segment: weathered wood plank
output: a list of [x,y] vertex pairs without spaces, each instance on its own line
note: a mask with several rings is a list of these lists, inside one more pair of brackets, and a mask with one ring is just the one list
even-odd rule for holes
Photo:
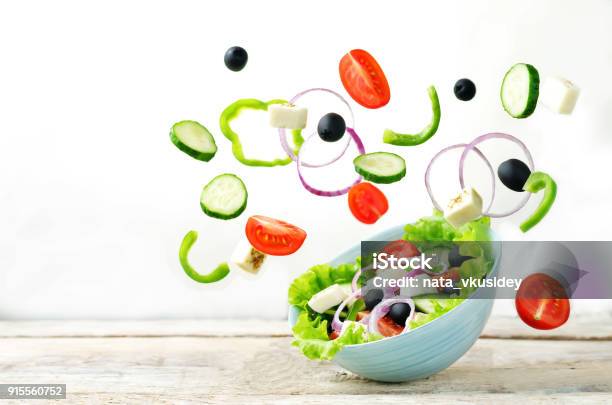
[[[343,405],[378,404],[436,405],[497,404],[495,405],[540,404],[610,404],[610,395],[602,393],[567,393],[547,395],[543,394],[521,394],[475,393],[466,398],[453,394],[428,394],[415,396],[409,395],[386,395],[382,396],[358,395],[238,395],[174,394],[132,394],[128,393],[106,394],[84,394],[78,393],[70,396],[70,403],[87,405],[98,404],[214,404],[239,405],[249,404],[256,405]],[[23,404],[23,401],[3,401],[2,404]],[[36,400],[37,404],[45,402]]]
[[[557,341],[480,339],[469,353],[450,368],[425,380],[402,384],[386,384],[363,380],[329,363],[309,362],[291,347],[289,338],[255,338],[149,337],[145,338],[46,338],[34,339],[8,338],[0,339],[0,380],[5,383],[52,382],[68,384],[69,398],[86,403],[96,397],[113,398],[121,402],[132,402],[142,396],[143,403],[153,398],[175,402],[183,399],[233,403],[245,402],[244,395],[249,395],[248,403],[270,403],[275,398],[286,398],[281,403],[305,402],[308,397],[315,403],[329,402],[329,395],[342,396],[342,401],[349,402],[347,396],[365,396],[376,403],[382,395],[401,396],[404,402],[412,398],[421,402],[428,397],[440,398],[437,403],[481,398],[483,402],[510,399],[509,393],[519,395],[523,398],[548,399],[555,396],[570,400],[587,399],[612,401],[612,341]],[[385,402],[393,401],[385,396]]]
[[[177,337],[185,336],[214,337],[224,336],[247,337],[276,337],[291,336],[287,322],[283,320],[274,321],[252,320],[192,320],[113,321],[0,321],[0,338],[21,337]],[[612,317],[606,314],[587,316],[571,317],[567,324],[557,330],[549,331],[536,331],[526,326],[516,317],[494,317],[490,319],[483,333],[482,338],[550,339],[573,340],[612,340]]]

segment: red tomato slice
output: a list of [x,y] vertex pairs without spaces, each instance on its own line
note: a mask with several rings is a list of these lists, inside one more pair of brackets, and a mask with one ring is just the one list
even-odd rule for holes
[[334,340],[340,336],[340,333],[334,330],[328,335],[328,336],[330,340]]
[[387,104],[390,99],[390,90],[388,82],[382,69],[375,59],[367,51],[359,49],[354,49],[344,55],[339,64],[339,70],[342,83],[349,95],[359,104],[367,108],[374,109],[379,108]]
[[570,302],[566,291],[560,283],[549,275],[541,273],[537,273],[529,276],[523,280],[519,288],[515,301],[515,305],[520,318],[528,325],[536,329],[547,330],[558,328],[568,320],[570,313]]
[[249,218],[246,225],[246,235],[249,241],[254,248],[264,253],[276,256],[282,256],[289,255],[297,251],[302,245],[307,235],[305,231],[298,227],[283,221],[259,215],[256,215]]
[[366,224],[373,224],[388,211],[388,202],[386,196],[376,187],[370,183],[363,182],[354,186],[349,190],[348,197],[349,208],[357,220]]
[[405,328],[397,324],[389,317],[386,316],[381,318],[377,322],[377,324],[379,331],[383,336],[387,337],[399,335]]
[[389,243],[383,248],[383,252],[393,256],[397,258],[410,258],[421,254],[417,247],[413,244],[407,241],[403,240],[397,240]]

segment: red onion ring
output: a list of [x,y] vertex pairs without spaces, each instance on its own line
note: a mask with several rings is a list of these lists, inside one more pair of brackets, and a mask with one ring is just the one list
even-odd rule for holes
[[[511,135],[503,133],[487,133],[489,134],[481,135],[476,138],[466,146],[461,156],[459,164],[459,176],[461,187],[464,188],[464,180],[463,176],[464,170],[464,164],[468,153],[472,150],[476,150],[476,145],[490,139],[505,139],[513,142],[520,147],[527,157],[528,162],[528,166],[533,173],[534,169],[534,162],[531,154],[524,143],[517,138]],[[490,213],[491,204],[483,214],[484,215],[494,218],[506,217],[515,213],[525,206],[531,195],[531,193],[526,193],[523,198],[516,207],[506,212],[498,213]]]
[[[318,91],[329,93],[340,99],[347,107],[350,113],[350,127],[354,128],[354,114],[348,102],[338,93],[326,88],[313,88],[302,91],[289,100],[289,104],[295,104],[297,100],[307,93]],[[279,127],[278,132],[281,145],[286,153],[293,161],[297,161],[297,157],[293,150],[289,145],[287,140],[286,129]],[[350,138],[347,137],[345,146],[339,155],[327,162],[318,164],[312,164],[304,162],[301,164],[305,167],[315,168],[324,167],[333,163],[340,159],[346,152],[350,143]]]
[[338,307],[336,311],[332,320],[331,328],[339,333],[342,329],[343,321],[340,321],[339,317],[341,312],[350,300],[357,299],[361,297],[361,290],[357,290],[350,294]]
[[391,306],[396,303],[405,303],[409,305],[411,309],[410,315],[406,320],[405,327],[401,333],[403,334],[409,331],[409,323],[413,318],[415,314],[415,308],[414,301],[409,298],[393,298],[382,301],[374,307],[369,317],[368,324],[368,328],[369,332],[374,333],[381,334],[378,328],[377,324],[378,320],[386,315],[389,311]]
[[[430,179],[431,169],[435,161],[443,154],[451,150],[461,148],[466,148],[468,144],[463,143],[461,144],[456,144],[442,149],[432,158],[425,172],[424,178],[426,189],[432,203],[437,210],[443,211],[443,209],[434,197],[430,183]],[[480,156],[487,166],[490,172],[492,180],[492,191],[491,200],[486,211],[488,211],[492,206],[495,195],[495,173],[491,164],[482,152],[478,148],[474,147],[474,151]],[[463,178],[460,174],[460,183],[462,188],[464,188]]]
[[358,269],[353,278],[351,284],[352,291],[354,292],[358,290],[357,282],[362,273],[362,269]]
[[[362,179],[360,175],[354,180],[350,186],[341,189],[328,191],[326,190],[321,190],[311,186],[305,181],[301,171],[302,164],[301,161],[301,152],[297,157],[297,170],[300,181],[306,190],[318,196],[329,197],[339,196],[348,193],[351,187],[361,182]],[[363,143],[353,128],[347,127],[346,130],[351,136],[352,140],[354,141],[359,152],[359,154],[365,154],[365,149]],[[317,136],[317,134],[313,134],[305,141],[302,147],[302,149],[313,136]]]

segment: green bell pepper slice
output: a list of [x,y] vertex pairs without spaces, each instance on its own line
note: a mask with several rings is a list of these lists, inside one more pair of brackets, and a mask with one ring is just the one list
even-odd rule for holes
[[432,117],[431,121],[423,130],[416,134],[403,134],[397,133],[389,129],[384,130],[383,141],[385,143],[400,146],[414,146],[419,145],[427,141],[436,133],[439,126],[441,114],[439,99],[436,90],[434,86],[430,86],[428,89],[428,93],[431,103],[432,113]]
[[219,265],[211,272],[207,274],[200,274],[190,265],[188,258],[189,251],[198,238],[198,232],[191,230],[185,236],[181,244],[179,252],[179,260],[183,269],[188,276],[195,281],[201,283],[211,283],[216,282],[226,277],[230,271],[228,264],[224,262]]
[[526,192],[537,193],[542,190],[544,190],[544,195],[539,205],[532,215],[522,223],[521,222],[520,228],[522,232],[526,232],[539,223],[547,214],[555,201],[557,192],[557,186],[555,182],[548,174],[541,172],[533,172],[527,180],[523,188]]
[[[288,102],[281,99],[277,99],[266,102],[255,99],[240,99],[228,106],[222,113],[220,117],[220,127],[223,134],[232,144],[232,151],[236,159],[242,163],[249,166],[271,167],[288,165],[292,162],[292,158],[288,157],[282,159],[266,160],[253,159],[245,157],[240,139],[238,134],[231,129],[230,122],[237,118],[242,110],[248,109],[268,111],[269,105],[275,104],[284,104]],[[293,131],[294,142],[299,141],[303,142],[301,135],[301,131]]]

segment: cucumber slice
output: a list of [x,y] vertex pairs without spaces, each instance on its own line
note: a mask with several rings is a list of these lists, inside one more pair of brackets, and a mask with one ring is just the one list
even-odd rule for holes
[[440,306],[444,311],[449,305],[448,300],[450,296],[439,294],[426,294],[419,296],[413,297],[414,304],[417,309],[427,314],[431,313],[436,312],[437,308],[435,307]]
[[383,152],[376,152],[361,155],[355,158],[353,162],[354,163],[356,172],[363,176],[365,180],[377,183],[387,184],[399,181],[406,175],[406,169],[405,160],[400,156],[393,153]]
[[194,158],[203,161],[209,161],[213,158],[217,151],[217,147],[214,139],[210,132],[202,125],[195,121],[186,120],[174,124],[170,133],[170,139],[177,148]]
[[534,66],[522,63],[518,63],[511,67],[504,77],[501,88],[501,100],[504,110],[510,115],[515,118],[525,118],[531,115],[535,110],[539,94],[539,83],[540,81],[538,72]]
[[424,298],[414,297],[413,300],[415,304],[416,309],[417,309],[422,312],[428,314],[435,312],[435,306],[432,300],[427,298]]
[[200,198],[200,204],[203,211],[210,217],[226,220],[238,217],[246,208],[248,195],[246,187],[240,178],[232,174],[222,174],[212,179],[203,189]]

